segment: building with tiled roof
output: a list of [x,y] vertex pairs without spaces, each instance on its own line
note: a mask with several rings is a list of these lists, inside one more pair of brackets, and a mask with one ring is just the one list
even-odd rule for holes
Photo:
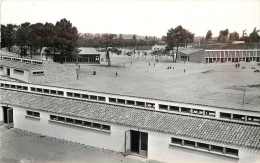
[[20,83],[0,80],[0,104],[2,107],[0,114],[3,122],[7,125],[12,125],[16,128],[40,134],[76,142],[101,148],[104,148],[121,152],[126,156],[131,154],[157,160],[169,162],[209,162],[213,163],[226,162],[255,162],[259,160],[260,152],[260,110],[244,110],[214,107],[173,102],[160,100],[126,96],[97,92],[25,83]]
[[76,80],[77,76],[76,75],[76,71],[77,67],[76,66],[72,66],[64,65],[48,61],[36,60],[30,59],[20,58],[9,56],[1,56],[0,59],[0,75],[6,77],[25,82],[32,83],[39,83],[56,82],[64,80]]

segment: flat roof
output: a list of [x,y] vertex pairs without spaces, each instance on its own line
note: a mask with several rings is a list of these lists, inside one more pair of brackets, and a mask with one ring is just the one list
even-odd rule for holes
[[259,136],[260,138],[260,126],[256,126],[252,125],[235,123],[203,118],[172,114],[148,110],[137,109],[128,107],[124,107],[107,104],[98,103],[66,98],[49,96],[15,91],[6,90],[2,89],[0,92],[1,97],[0,102],[1,104],[5,104],[22,107],[35,110],[43,111],[82,118],[115,124],[119,125],[123,125],[159,132],[167,133],[173,136],[186,137],[197,140],[211,142],[217,144],[223,144],[227,146],[235,146],[251,148],[260,149]]
[[27,70],[42,69],[42,65],[29,63],[21,62],[17,61],[1,60],[0,61],[0,66],[4,66],[18,69]]
[[[235,68],[235,63],[213,64],[178,63],[160,62],[154,64],[154,60],[150,59],[143,60],[137,59],[132,60],[132,64],[127,60],[123,58],[112,58],[112,64],[115,67],[107,67],[103,65],[95,66],[81,65],[80,71],[78,69],[79,80],[75,81],[64,81],[53,83],[47,83],[47,85],[69,88],[117,94],[163,100],[177,102],[205,105],[243,110],[260,111],[260,77],[259,73],[254,73],[254,69],[250,67],[260,68],[256,63],[240,63],[240,68]],[[243,103],[244,85],[245,87],[244,106]],[[96,71],[96,75],[92,75],[94,70]],[[175,68],[169,69],[166,68],[171,66]],[[241,69],[244,65],[247,69]],[[118,74],[117,78],[115,75],[116,71]],[[123,68],[124,62],[126,66]],[[151,63],[149,67],[149,62]]]

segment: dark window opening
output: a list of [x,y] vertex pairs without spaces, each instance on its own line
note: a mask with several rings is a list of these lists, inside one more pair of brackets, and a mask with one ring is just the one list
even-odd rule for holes
[[4,85],[5,84],[1,83],[1,87],[4,87]]
[[82,94],[82,98],[88,99],[90,97],[88,95],[84,94]]
[[23,89],[23,87],[18,85],[17,84],[17,89]]
[[37,92],[42,92],[43,90],[41,88],[37,88]]
[[91,122],[85,121],[83,122],[83,126],[91,127]]
[[182,145],[182,139],[174,138],[172,138],[171,141],[171,143],[176,144]]
[[33,112],[33,116],[38,117],[40,117],[40,113],[38,112]]
[[90,99],[93,100],[97,100],[97,96],[91,95],[90,94]]
[[226,154],[237,156],[238,156],[238,150],[236,149],[226,148]]
[[215,152],[222,153],[223,153],[223,147],[211,145],[211,150]]
[[73,93],[69,92],[67,92],[67,96],[72,97],[73,95]]
[[252,122],[258,122],[259,124],[260,120],[260,117],[258,117],[248,116],[247,119],[247,121]]
[[170,106],[169,109],[170,111],[179,112],[179,107],[175,106]]
[[191,109],[189,108],[182,107],[181,110],[181,112],[186,113],[191,113]]
[[197,147],[201,149],[208,150],[209,150],[209,144],[199,143],[197,143]]
[[187,146],[194,147],[195,149],[195,142],[187,140],[184,140],[184,145]]
[[220,112],[220,118],[229,119],[231,119],[231,114],[229,113],[224,113]]
[[168,110],[168,106],[166,105],[159,104],[159,109],[164,110]]
[[16,85],[11,85],[11,88],[16,88]]
[[47,89],[43,89],[44,94],[45,93],[49,93],[49,90]]
[[123,99],[119,99],[117,100],[119,104],[125,104],[125,100]]
[[155,104],[153,103],[146,103],[146,107],[153,108],[155,108]]
[[110,126],[108,125],[102,125],[102,129],[105,130],[110,131]]
[[9,84],[5,84],[5,87],[8,88],[11,86]]
[[127,105],[135,105],[135,101],[129,100],[127,100]]
[[74,93],[74,97],[80,98],[80,94],[78,93]]
[[32,116],[33,116],[33,112],[31,111],[27,111],[27,115]]
[[50,93],[53,94],[57,94],[57,91],[55,90],[50,90]]
[[57,91],[58,93],[58,95],[64,95],[63,91]]
[[36,88],[32,87],[31,86],[31,91],[36,91]]
[[114,103],[116,103],[116,98],[109,98],[109,102]]
[[75,124],[80,125],[82,125],[82,120],[75,120]]
[[58,115],[57,119],[58,121],[65,122],[65,117],[59,117]]
[[66,118],[66,122],[69,123],[74,123],[74,120],[70,118]]
[[143,102],[141,102],[137,101],[136,104],[136,106],[145,107],[145,103]]
[[50,119],[53,120],[57,120],[57,116],[53,115],[50,115]]
[[105,97],[101,96],[98,96],[98,100],[101,101],[105,101]]
[[23,85],[23,90],[28,90],[28,87],[24,86]]
[[101,129],[101,124],[95,123],[93,123],[93,128]]
[[242,115],[233,114],[233,119],[236,120],[241,121],[245,121],[245,117],[246,116]]

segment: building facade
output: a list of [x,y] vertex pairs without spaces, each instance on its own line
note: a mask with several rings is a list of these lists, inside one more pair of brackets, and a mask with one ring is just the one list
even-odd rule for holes
[[77,76],[76,75],[76,69],[77,69],[76,65],[64,65],[48,61],[35,60],[31,59],[20,58],[8,56],[1,56],[0,59],[0,75],[3,76],[17,80],[29,83],[39,83],[56,82],[66,80],[76,80]]
[[260,113],[259,109],[250,108],[246,109],[226,108],[214,106],[207,106],[177,102],[113,94],[48,86],[25,83],[20,83],[1,80],[0,85],[1,95],[0,104],[2,108],[0,112],[0,119],[5,125],[40,134],[93,146],[112,150],[120,152],[125,156],[130,154],[144,157],[151,159],[169,162],[202,162],[239,162],[255,162],[259,161],[260,148]]

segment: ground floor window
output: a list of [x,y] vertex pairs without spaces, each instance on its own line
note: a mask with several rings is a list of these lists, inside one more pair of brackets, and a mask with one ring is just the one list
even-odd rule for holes
[[38,112],[26,110],[26,115],[28,116],[35,117],[39,118],[40,117],[40,113]]

